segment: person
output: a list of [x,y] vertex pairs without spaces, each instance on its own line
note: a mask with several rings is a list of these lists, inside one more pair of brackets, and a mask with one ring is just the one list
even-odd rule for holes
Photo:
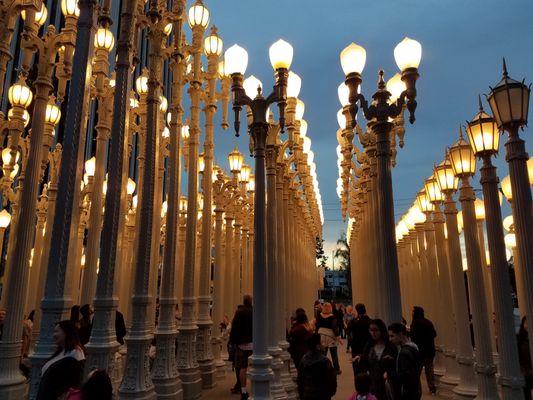
[[307,346],[309,350],[303,357],[301,361],[297,376],[297,385],[300,400],[330,400],[336,392],[337,387],[336,376],[336,372],[327,356],[324,355],[321,346],[321,336],[318,334],[313,334],[307,340]]
[[71,320],[64,320],[55,325],[53,334],[53,338],[57,348],[54,353],[43,366],[41,370],[41,377],[37,395],[37,400],[55,400],[66,393],[69,388],[78,388],[81,384],[85,357],[80,343],[77,331]]
[[390,398],[390,391],[387,387],[384,374],[392,370],[397,353],[396,347],[389,341],[389,335],[385,323],[380,319],[373,319],[369,324],[369,329],[370,339],[363,349],[360,355],[356,355],[353,359],[354,377],[355,378],[362,373],[368,374],[371,382],[370,387],[370,391],[380,400]]
[[526,317],[524,316],[521,321],[520,327],[517,336],[517,340],[519,360],[521,371],[524,376],[525,381],[524,392],[524,396],[525,400],[532,400],[533,380],[533,370],[531,357],[530,352],[530,348],[528,336],[528,326]]
[[362,373],[355,376],[355,391],[352,395],[348,400],[378,400],[377,397],[372,394],[370,389],[371,385],[371,380],[369,374]]
[[113,389],[111,379],[105,370],[96,369],[89,373],[87,381],[82,385],[81,389],[75,388],[69,389],[66,400],[113,400]]
[[27,318],[23,322],[23,326],[22,343],[21,354],[23,359],[28,357],[31,341],[31,333],[32,333],[35,310],[32,310],[29,314]]
[[[352,351],[352,359],[362,355],[364,349],[371,339],[371,337],[369,329],[371,321],[367,314],[365,305],[359,302],[355,307],[357,315],[351,321],[348,328],[351,342],[350,346]],[[357,363],[354,366],[354,374],[357,373],[356,369]],[[388,337],[388,333],[386,332],[386,336]]]
[[333,312],[331,303],[326,302],[322,307],[322,311],[318,316],[316,323],[316,330],[321,338],[321,344],[325,355],[327,355],[328,350],[330,351],[333,365],[337,374],[341,374],[341,372],[338,358],[337,345],[339,341],[339,326],[336,318]]
[[253,343],[253,316],[252,297],[246,294],[243,298],[243,304],[239,305],[231,324],[231,328],[229,340],[230,344],[235,346],[235,368],[239,370],[239,380],[241,391],[241,400],[248,400],[248,394],[246,384],[246,380],[248,364],[248,358],[252,355]]
[[420,357],[417,345],[408,338],[406,326],[399,322],[391,324],[388,328],[390,340],[397,347],[398,351],[394,368],[383,375],[390,383],[393,393],[394,400],[417,400],[421,399],[422,393],[420,378],[421,368]]
[[117,309],[115,317],[115,330],[117,342],[122,345],[124,345],[124,337],[126,336],[127,332],[124,318],[123,314],[119,311]]
[[70,316],[70,320],[73,322],[77,329],[81,328],[80,327],[80,306],[78,305],[73,305],[71,308]]
[[434,394],[436,393],[436,389],[433,363],[436,351],[435,348],[435,338],[437,335],[433,324],[429,319],[425,318],[423,307],[415,306],[413,309],[413,317],[410,329],[411,340],[417,345],[424,369],[427,383],[430,393]]
[[291,328],[289,335],[289,343],[290,345],[288,350],[292,358],[297,369],[298,369],[302,358],[309,350],[307,346],[307,339],[314,334],[313,333],[309,323],[307,315],[303,309],[297,309],[295,317],[295,322]]
[[344,320],[345,308],[343,304],[342,303],[338,303],[334,305],[332,303],[332,305],[334,309],[334,314],[337,320],[340,337],[341,339],[345,339],[344,324]]
[[80,309],[81,318],[80,321],[79,336],[82,346],[85,346],[89,341],[91,335],[94,310],[91,304],[84,304]]
[[314,317],[315,321],[318,317],[318,316],[322,310],[322,304],[319,299],[314,302]]
[[354,316],[353,311],[353,307],[350,305],[348,305],[345,310],[345,312],[343,318],[343,325],[345,334],[347,341],[347,347],[346,352],[349,353],[351,344],[351,333],[349,329],[351,321],[353,320]]
[[4,323],[6,316],[6,310],[2,308],[0,308],[0,340],[2,340]]

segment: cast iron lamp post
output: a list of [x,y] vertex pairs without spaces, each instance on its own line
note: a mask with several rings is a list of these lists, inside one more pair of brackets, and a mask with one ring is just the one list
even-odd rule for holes
[[401,310],[400,291],[398,265],[396,248],[394,210],[391,174],[391,141],[390,136],[393,129],[393,123],[388,120],[397,116],[402,112],[405,103],[410,115],[409,120],[412,124],[415,119],[414,114],[416,107],[416,81],[419,77],[418,68],[421,56],[421,47],[419,43],[411,39],[405,38],[394,50],[396,61],[402,73],[402,80],[407,87],[394,102],[390,101],[391,93],[387,90],[383,77],[383,70],[379,74],[378,90],[372,97],[374,102],[369,106],[367,101],[359,91],[362,80],[361,75],[366,59],[366,51],[361,47],[353,43],[344,49],[341,54],[341,64],[346,77],[345,82],[349,89],[349,108],[350,120],[346,123],[353,128],[356,124],[356,118],[359,104],[362,109],[366,119],[373,122],[372,129],[376,136],[376,168],[377,214],[379,222],[378,235],[378,269],[383,280],[383,298],[382,317],[386,322],[401,321]]
[[[508,132],[508,139],[505,144],[506,150],[506,160],[509,164],[509,168],[513,203],[512,207],[516,234],[517,246],[521,261],[517,271],[524,285],[525,293],[533,294],[533,223],[532,200],[527,164],[529,157],[525,149],[525,141],[519,137],[519,129],[527,125],[528,115],[530,88],[524,84],[524,81],[519,82],[509,77],[506,64],[504,59],[502,80],[491,90],[488,100],[498,128]],[[529,295],[525,299],[524,309],[529,321],[533,321],[533,296]],[[529,340],[533,343],[533,329],[529,329]],[[530,354],[533,354],[533,345],[530,349]]]
[[258,88],[257,96],[253,100],[245,92],[243,86],[243,75],[247,66],[248,56],[245,50],[236,45],[228,49],[225,54],[225,65],[227,73],[231,75],[232,81],[233,103],[235,114],[235,129],[238,136],[240,121],[240,112],[243,106],[248,106],[252,113],[252,121],[249,127],[249,132],[255,160],[255,173],[254,230],[255,234],[254,251],[253,286],[254,292],[253,337],[254,347],[251,363],[250,373],[252,384],[252,399],[268,399],[270,395],[270,382],[273,374],[270,366],[271,358],[267,350],[267,335],[269,322],[267,318],[267,283],[265,205],[265,154],[266,138],[268,131],[267,111],[270,104],[277,103],[280,111],[279,116],[280,127],[283,131],[285,122],[286,88],[287,88],[288,70],[292,61],[293,51],[292,47],[282,39],[271,46],[269,53],[271,62],[276,74],[276,81],[273,91],[266,99]]
[[490,255],[491,275],[496,323],[499,360],[499,375],[498,382],[501,387],[502,399],[523,399],[523,380],[520,371],[514,325],[513,307],[511,295],[511,286],[508,271],[498,187],[499,180],[490,158],[498,153],[500,132],[494,119],[483,111],[480,98],[479,103],[479,111],[467,125],[467,132],[472,149],[475,155],[483,160],[483,165],[480,169],[485,209],[485,216],[487,227],[487,238]]
[[[490,331],[483,278],[481,255],[479,249],[474,206],[475,195],[469,181],[475,172],[476,161],[475,156],[470,146],[463,138],[461,129],[459,140],[449,150],[449,154],[453,172],[461,181],[460,198],[464,221],[464,233],[468,266],[468,280],[471,309],[471,313],[473,317],[475,342],[477,345],[475,354],[477,359],[474,368],[478,378],[478,399],[498,399],[495,374],[496,368],[493,362],[490,335]],[[449,230],[454,228],[449,226]]]
[[464,281],[456,205],[453,196],[458,187],[458,179],[455,175],[448,154],[444,161],[434,168],[435,176],[439,187],[444,196],[444,211],[448,237],[447,241],[449,272],[449,276],[453,297],[453,309],[456,322],[455,327],[456,331],[457,349],[456,358],[459,371],[459,384],[452,390],[457,396],[466,399],[476,397],[477,389],[473,374],[473,354],[469,337],[470,333],[468,305]]

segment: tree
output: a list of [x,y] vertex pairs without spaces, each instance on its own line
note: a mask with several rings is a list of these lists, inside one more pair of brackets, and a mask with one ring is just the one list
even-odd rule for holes
[[324,250],[323,245],[324,240],[318,237],[316,237],[316,258],[319,262],[320,267],[326,267],[326,263],[328,258],[325,254]]

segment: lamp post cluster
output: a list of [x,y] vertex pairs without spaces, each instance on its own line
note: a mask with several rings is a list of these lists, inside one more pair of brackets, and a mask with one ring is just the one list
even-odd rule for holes
[[[316,292],[315,240],[320,237],[323,218],[315,164],[301,102],[297,100],[301,79],[289,69],[293,47],[280,40],[271,50],[277,81],[273,95],[265,100],[251,79],[244,80],[229,50],[222,61],[223,42],[214,26],[209,29],[210,13],[201,0],[187,7],[185,0],[174,1],[171,5],[159,0],[121,2],[86,0],[61,0],[62,17],[49,15],[44,1],[1,2],[2,33],[0,47],[0,96],[7,96],[10,108],[0,113],[2,173],[0,180],[0,259],[3,266],[1,305],[7,312],[0,348],[0,398],[37,398],[41,367],[56,349],[53,334],[55,323],[69,318],[71,306],[89,304],[94,307],[93,327],[87,349],[86,373],[97,367],[108,370],[120,399],[196,399],[224,376],[227,333],[219,324],[231,317],[244,294],[254,294],[254,348],[251,390],[256,398],[297,398],[285,336],[291,310],[313,302]],[[214,163],[215,115],[221,107],[221,127],[226,130],[230,89],[235,94],[234,110],[246,105],[256,167],[253,174],[238,149],[229,154],[230,176]],[[30,346],[21,350],[20,324],[32,310],[36,310]],[[30,386],[19,370],[20,355],[31,360]],[[124,342],[115,333],[115,321],[124,316],[128,332]],[[271,101],[279,105],[279,124],[266,111]],[[148,350],[154,337],[157,344],[153,363],[147,362]],[[185,22],[192,31],[190,43],[186,41]],[[120,24],[113,23],[110,15],[120,15]],[[288,139],[282,140],[282,130],[289,130]],[[187,173],[187,190],[180,179]],[[296,291],[290,285],[299,281]]]
[[[248,132],[250,136],[250,145],[255,161],[254,231],[255,239],[253,251],[253,285],[254,301],[253,328],[254,352],[250,359],[251,364],[252,396],[256,398],[296,398],[295,388],[289,374],[289,362],[285,332],[289,311],[296,307],[311,303],[317,291],[315,256],[316,237],[320,237],[323,218],[320,195],[311,145],[306,129],[302,130],[302,123],[304,103],[297,99],[301,86],[301,78],[289,70],[293,56],[292,46],[281,39],[270,47],[269,53],[272,66],[275,72],[275,84],[271,95],[263,96],[261,82],[252,75],[245,80],[244,75],[248,61],[248,53],[238,45],[231,46],[225,53],[225,67],[232,80],[233,106],[235,114],[234,128],[238,136],[240,128],[240,115],[242,107],[246,107]],[[278,107],[278,122],[274,122],[269,106],[275,103]],[[301,289],[292,290],[286,285],[297,281],[310,283],[297,286]],[[289,132],[288,137],[284,142],[281,136],[286,128]]]
[[[406,37],[394,50],[395,59],[401,72],[385,83],[383,70],[379,72],[378,89],[372,96],[373,101],[370,105],[360,91],[363,70],[366,62],[366,50],[353,42],[341,52],[340,59],[346,80],[337,88],[342,107],[337,116],[340,128],[337,132],[338,145],[337,149],[339,173],[337,192],[341,202],[341,210],[344,218],[348,218],[348,237],[352,254],[364,254],[364,257],[352,257],[352,287],[355,294],[354,301],[363,301],[368,304],[370,312],[381,317],[388,323],[401,320],[400,283],[394,231],[394,216],[391,169],[395,162],[396,136],[402,148],[405,130],[403,115],[405,108],[409,113],[409,121],[413,124],[416,105],[416,83],[421,55],[421,44]],[[357,123],[358,107],[362,110],[367,122],[365,131]],[[358,148],[354,140],[356,134],[363,149]]]
[[[460,128],[459,140],[447,150],[444,161],[435,166],[433,173],[425,182],[414,204],[400,220],[396,227],[404,312],[408,313],[413,305],[424,305],[437,326],[445,371],[441,381],[447,389],[462,397],[522,399],[524,382],[520,370],[514,325],[512,292],[506,246],[515,248],[514,266],[517,282],[518,305],[521,315],[528,316],[531,311],[528,294],[531,289],[524,280],[530,272],[526,263],[522,261],[522,251],[528,251],[516,245],[519,234],[513,218],[522,218],[523,226],[531,226],[531,204],[530,181],[527,168],[528,156],[524,149],[523,140],[518,137],[518,129],[527,122],[529,87],[509,78],[504,61],[504,78],[488,95],[488,101],[495,118],[485,111],[479,98],[479,112],[466,124],[467,139]],[[511,174],[502,180],[501,189],[510,202],[514,193],[520,193],[519,205],[512,202],[513,215],[502,221],[499,181],[492,157],[498,154],[500,135],[504,129],[510,132],[507,144],[507,158]],[[482,160],[480,171],[483,200],[477,199],[470,181],[476,171],[476,157]],[[461,209],[460,219],[453,196],[458,189]],[[469,340],[469,313],[472,317],[474,343]],[[466,259],[462,258],[460,239],[463,230]],[[454,325],[450,320],[452,313],[441,304],[453,304]],[[463,271],[467,273],[468,288],[465,287]],[[529,210],[522,215],[516,212],[523,207]],[[512,232],[504,237],[504,228]],[[444,204],[444,219],[440,208]],[[485,231],[488,249],[485,251]],[[526,228],[521,235],[529,235]]]

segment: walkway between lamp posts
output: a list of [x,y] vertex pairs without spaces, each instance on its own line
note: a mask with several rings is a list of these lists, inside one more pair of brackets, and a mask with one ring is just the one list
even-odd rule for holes
[[[354,393],[354,383],[352,371],[352,367],[350,361],[350,354],[345,352],[345,341],[343,346],[339,347],[339,362],[343,373],[337,376],[337,393],[331,400],[346,400]],[[212,389],[203,392],[203,398],[209,399],[226,400],[236,400],[236,395],[231,394],[230,390],[235,383],[235,374],[232,373],[230,364],[226,361],[226,372],[224,380],[218,381],[217,386]],[[422,389],[423,393],[422,400],[437,399],[443,398],[438,395],[434,396],[429,393],[425,379],[422,373]]]

